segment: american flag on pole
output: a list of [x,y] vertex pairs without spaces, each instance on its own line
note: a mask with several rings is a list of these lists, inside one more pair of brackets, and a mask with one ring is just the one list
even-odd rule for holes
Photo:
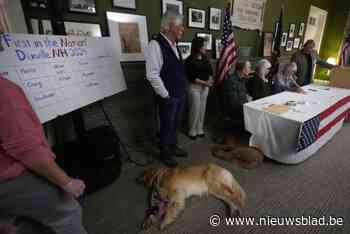
[[227,77],[229,71],[231,66],[235,61],[237,57],[237,49],[238,47],[235,38],[230,17],[230,4],[229,4],[225,11],[225,15],[223,29],[223,36],[221,41],[222,45],[222,49],[220,53],[220,57],[217,68],[217,77],[215,83],[216,86],[220,85]]
[[335,126],[341,120],[349,118],[350,112],[350,96],[347,96],[336,103],[324,111],[320,114],[305,122],[301,126],[298,138],[297,148],[297,152],[301,151],[314,143],[325,134]]

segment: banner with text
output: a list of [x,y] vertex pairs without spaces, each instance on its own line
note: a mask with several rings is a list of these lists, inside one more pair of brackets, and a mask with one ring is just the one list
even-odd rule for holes
[[264,9],[265,11],[266,0],[234,0],[233,6],[233,10],[231,19],[233,26],[236,26],[243,29],[254,30],[258,30],[262,31],[263,27]]
[[63,36],[34,35],[24,34],[3,34],[0,38],[4,51],[0,51],[0,72],[1,76],[14,82],[22,87],[42,123],[97,101],[127,89],[123,73],[121,68],[117,49],[110,37],[103,38],[87,37]]

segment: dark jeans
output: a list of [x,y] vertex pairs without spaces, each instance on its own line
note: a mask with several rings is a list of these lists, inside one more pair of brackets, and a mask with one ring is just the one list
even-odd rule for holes
[[159,114],[160,130],[160,146],[161,154],[167,154],[172,147],[176,146],[177,142],[177,130],[181,125],[185,100],[185,96],[181,97],[182,98],[172,97],[165,99],[157,96],[156,100],[158,105]]
[[230,118],[233,120],[234,124],[234,126],[235,130],[244,131],[245,129],[244,116],[243,105],[242,107],[238,107],[233,109],[232,110],[230,114]]

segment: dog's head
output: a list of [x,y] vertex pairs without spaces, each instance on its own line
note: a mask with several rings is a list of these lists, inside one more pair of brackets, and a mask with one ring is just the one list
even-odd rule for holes
[[146,170],[137,178],[137,182],[141,184],[143,184],[147,187],[151,187],[154,182],[157,178],[160,169],[152,168]]

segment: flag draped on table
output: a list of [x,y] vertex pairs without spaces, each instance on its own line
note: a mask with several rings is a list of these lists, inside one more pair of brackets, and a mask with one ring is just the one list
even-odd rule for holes
[[225,11],[225,15],[223,29],[223,34],[221,42],[222,44],[222,49],[220,53],[220,58],[218,64],[217,71],[217,75],[215,83],[215,87],[221,84],[227,77],[232,64],[234,64],[234,63],[237,58],[237,49],[238,47],[236,42],[234,33],[232,27],[230,11],[230,4],[229,4]]
[[332,106],[327,109],[320,114],[309,120],[303,123],[300,129],[297,146],[297,152],[301,151],[314,143],[326,133],[330,130],[340,121],[349,117],[350,111],[349,105],[350,101],[350,96],[347,96],[336,103]]

